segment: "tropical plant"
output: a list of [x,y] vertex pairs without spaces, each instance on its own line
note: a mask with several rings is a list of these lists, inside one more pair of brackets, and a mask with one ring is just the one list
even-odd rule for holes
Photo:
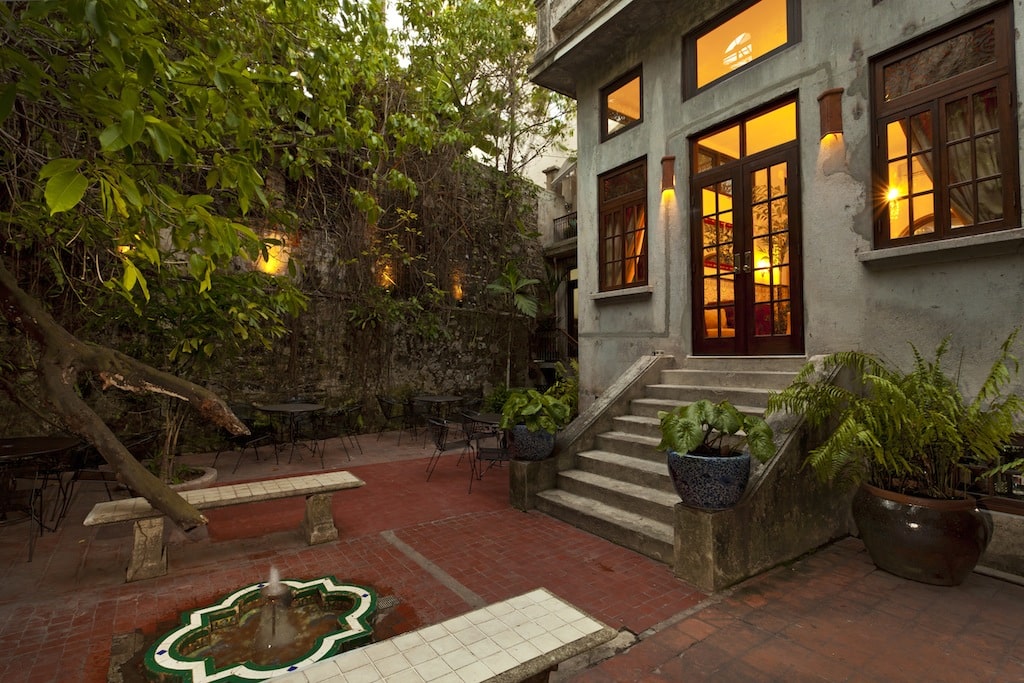
[[761,462],[765,462],[776,454],[772,428],[760,417],[744,414],[729,402],[724,400],[718,403],[703,399],[690,404],[678,406],[670,411],[659,411],[658,415],[661,434],[659,449],[682,454],[690,453],[726,457],[743,452],[744,447]]
[[[1024,411],[1024,398],[1003,391],[1018,368],[1018,361],[1010,352],[1019,332],[1013,331],[1003,343],[977,394],[968,400],[960,390],[958,373],[951,377],[941,364],[951,345],[948,337],[940,342],[931,361],[923,357],[912,343],[913,362],[908,372],[893,366],[874,354],[856,351],[836,352],[824,358],[821,369],[823,381],[811,363],[804,367],[789,387],[768,397],[768,413],[784,411],[805,416],[807,423],[816,428],[834,419],[836,427],[823,443],[809,453],[806,463],[823,479],[846,487],[867,483],[886,490],[936,499],[963,498],[971,468],[985,468],[988,475],[1000,466],[1001,455]],[[850,389],[829,381],[842,369],[852,374],[853,385]]]
[[530,432],[542,430],[552,435],[571,421],[572,409],[568,402],[550,393],[542,393],[535,389],[514,390],[504,403],[500,425],[501,429],[509,429],[519,424],[525,425]]

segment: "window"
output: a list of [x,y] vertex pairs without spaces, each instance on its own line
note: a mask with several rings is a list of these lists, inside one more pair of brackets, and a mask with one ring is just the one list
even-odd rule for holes
[[980,15],[879,58],[872,63],[873,106],[875,119],[874,162],[877,181],[875,233],[875,247],[900,246],[1018,227],[1018,183],[1010,11],[1008,6]]
[[684,39],[684,96],[688,97],[746,67],[798,41],[800,37],[799,0],[759,0],[742,3],[739,10],[714,20]]
[[646,202],[647,198],[646,157],[601,176],[599,182],[600,227],[599,238],[599,291],[608,291],[647,284]]
[[641,67],[638,67],[601,90],[601,112],[602,124],[601,137],[602,141],[614,136],[642,122],[642,88]]

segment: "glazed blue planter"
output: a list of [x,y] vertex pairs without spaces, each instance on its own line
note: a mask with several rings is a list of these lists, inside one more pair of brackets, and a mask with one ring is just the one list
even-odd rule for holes
[[534,461],[546,459],[552,455],[554,449],[555,439],[554,435],[542,430],[530,432],[525,425],[516,425],[511,428],[509,435],[509,449],[512,458],[519,460]]
[[707,510],[720,510],[732,507],[739,501],[745,491],[750,471],[750,454],[745,452],[726,457],[697,455],[690,453],[681,454],[674,451],[667,451],[667,461],[669,474],[675,489],[682,503],[690,507]]

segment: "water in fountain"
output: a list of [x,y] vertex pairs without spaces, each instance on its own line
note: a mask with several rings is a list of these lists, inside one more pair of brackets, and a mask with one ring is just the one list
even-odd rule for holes
[[[271,654],[271,661],[278,658],[267,651],[286,647],[295,641],[298,631],[293,623],[290,609],[292,601],[292,590],[281,583],[277,567],[271,567],[269,582],[260,591],[263,604],[260,610],[257,634],[254,644],[255,649],[251,661],[263,663],[266,655]],[[273,661],[265,663],[278,663]]]

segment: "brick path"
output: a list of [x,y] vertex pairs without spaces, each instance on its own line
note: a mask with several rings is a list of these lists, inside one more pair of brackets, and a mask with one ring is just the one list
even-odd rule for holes
[[[1024,612],[1024,587],[975,574],[959,588],[937,588],[904,581],[874,569],[857,540],[849,539],[720,594],[705,596],[672,576],[669,568],[541,514],[516,511],[508,505],[506,470],[493,469],[467,494],[468,466],[454,455],[445,456],[428,483],[424,469],[430,448],[405,435],[399,447],[392,435],[360,437],[365,451],[347,460],[336,444],[328,450],[327,468],[352,470],[367,486],[334,495],[339,542],[307,548],[297,530],[303,505],[298,499],[211,510],[208,531],[196,540],[171,536],[168,576],[130,584],[123,583],[131,537],[129,524],[85,529],[81,523],[92,503],[106,498],[101,486],[83,488],[59,530],[39,538],[33,563],[27,563],[26,525],[0,526],[0,682],[106,681],[113,637],[138,631],[151,638],[170,627],[178,612],[207,604],[240,586],[262,580],[275,565],[283,577],[307,578],[326,574],[368,584],[400,601],[386,626],[397,633],[456,616],[478,606],[543,586],[624,634],[628,649],[586,670],[558,673],[557,679],[577,681],[963,681],[1024,681],[1020,617]],[[237,475],[222,474],[223,481],[273,477],[319,469],[312,459],[278,464],[247,455]],[[194,456],[196,462],[209,463],[211,456]]]

